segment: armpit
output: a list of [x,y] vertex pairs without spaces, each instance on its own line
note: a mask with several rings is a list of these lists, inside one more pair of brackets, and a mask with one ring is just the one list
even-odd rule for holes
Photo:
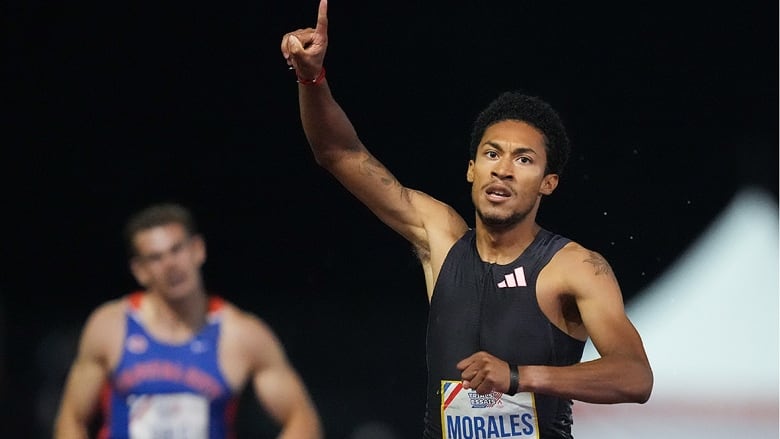
[[567,323],[572,323],[576,325],[580,325],[583,323],[576,301],[572,296],[565,295],[560,298],[561,310],[562,315]]
[[422,262],[429,262],[431,257],[430,248],[415,244],[414,243],[412,247],[414,252],[418,259]]

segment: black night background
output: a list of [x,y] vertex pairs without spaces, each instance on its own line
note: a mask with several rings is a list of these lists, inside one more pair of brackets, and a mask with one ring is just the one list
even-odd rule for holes
[[[391,425],[401,437],[420,437],[424,402],[426,301],[422,272],[408,244],[378,220],[313,161],[297,115],[297,86],[278,49],[284,32],[315,25],[317,1],[199,2],[56,2],[8,0],[4,8],[2,34],[4,38],[2,167],[5,229],[4,270],[0,286],[2,437],[50,437],[52,417],[81,326],[91,309],[136,287],[128,270],[120,231],[128,214],[155,201],[178,201],[192,208],[209,245],[205,279],[210,288],[269,322],[284,343],[290,358],[309,385],[331,438],[349,437],[359,425],[375,421]],[[766,2],[543,2],[488,0],[478,2],[330,1],[330,44],[326,61],[330,86],[367,146],[405,185],[431,193],[474,221],[465,174],[470,124],[479,110],[503,90],[520,89],[546,99],[557,108],[569,130],[574,152],[556,193],[542,203],[539,223],[602,253],[613,266],[628,302],[672,266],[741,188],[758,187],[778,198],[778,5]],[[242,437],[273,437],[272,430],[247,396],[240,412]]]

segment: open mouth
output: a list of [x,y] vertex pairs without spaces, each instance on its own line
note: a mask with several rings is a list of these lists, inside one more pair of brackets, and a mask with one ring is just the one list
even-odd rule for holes
[[486,188],[485,192],[488,199],[495,200],[504,200],[512,196],[512,194],[510,190],[504,187],[496,185],[493,185]]
[[170,274],[166,277],[166,281],[169,287],[175,287],[185,282],[186,280],[186,274],[182,272],[176,272]]

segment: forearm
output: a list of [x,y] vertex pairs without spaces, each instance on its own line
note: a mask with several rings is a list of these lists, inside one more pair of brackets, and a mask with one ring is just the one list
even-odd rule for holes
[[525,391],[549,395],[586,402],[605,404],[634,402],[635,403],[645,403],[649,398],[653,382],[652,372],[648,364],[640,360],[616,358],[602,358],[565,367],[545,366],[523,366],[519,367],[520,379],[520,391]]
[[106,376],[102,365],[87,357],[80,356],[75,361],[67,380],[54,424],[54,439],[88,439],[88,429],[97,412],[100,390]]
[[343,153],[362,149],[362,145],[352,124],[345,113],[332,96],[326,79],[317,84],[299,85],[299,100],[301,120],[305,134],[314,154],[316,162],[326,168]]
[[322,439],[324,435],[320,421],[316,412],[312,406],[307,408],[298,410],[287,419],[277,439]]
[[88,439],[88,431],[86,423],[80,422],[74,417],[61,414],[57,416],[55,422],[53,436],[54,439]]

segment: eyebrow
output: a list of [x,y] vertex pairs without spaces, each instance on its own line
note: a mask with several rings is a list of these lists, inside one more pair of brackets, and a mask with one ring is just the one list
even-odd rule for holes
[[171,246],[165,250],[142,255],[141,253],[136,256],[143,258],[147,258],[155,257],[171,252],[175,251],[180,248],[186,245],[191,238],[192,237],[189,237],[173,242]]
[[[522,153],[531,153],[535,155],[537,154],[535,150],[529,147],[522,146],[524,147],[519,147],[511,149],[510,153],[511,152],[515,154]],[[494,141],[488,140],[481,145],[483,146],[488,145],[502,151],[506,151],[506,149],[500,144]]]

